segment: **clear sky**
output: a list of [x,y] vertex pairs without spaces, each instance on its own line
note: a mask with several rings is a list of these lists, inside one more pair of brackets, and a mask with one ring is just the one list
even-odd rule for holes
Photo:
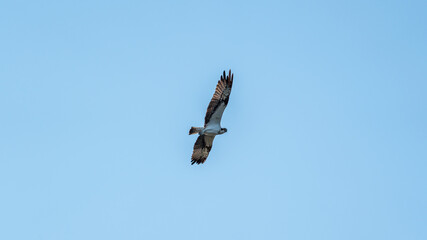
[[[0,2],[0,239],[94,240],[133,239],[322,239],[329,240],[392,239],[425,240],[427,235],[427,1],[87,1],[6,1]],[[188,136],[189,127],[202,125],[206,109],[222,71],[231,68],[234,73],[233,90],[221,123],[229,132],[216,138],[209,157],[204,165],[190,166],[190,159],[196,136]]]

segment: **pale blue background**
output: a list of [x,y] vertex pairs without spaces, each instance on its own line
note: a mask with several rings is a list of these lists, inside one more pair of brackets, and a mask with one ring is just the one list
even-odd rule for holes
[[[0,191],[0,239],[77,239],[337,239],[427,239],[427,1],[367,1],[169,1],[1,1],[0,6]],[[190,126],[202,126],[206,109],[220,74],[231,68],[236,75],[230,101],[223,118],[223,126],[228,128],[228,134],[217,137],[206,165],[190,166],[190,157],[196,136],[187,136]]]

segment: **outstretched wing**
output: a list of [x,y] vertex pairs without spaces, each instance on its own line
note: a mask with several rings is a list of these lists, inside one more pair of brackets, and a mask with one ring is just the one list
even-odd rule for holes
[[196,141],[193,151],[191,164],[198,163],[196,164],[204,163],[208,156],[213,144],[214,136],[212,136],[200,135]]
[[209,124],[218,124],[219,126],[224,110],[228,103],[233,81],[233,76],[230,69],[228,76],[226,76],[225,70],[218,83],[215,92],[208,106],[205,118],[205,128]]

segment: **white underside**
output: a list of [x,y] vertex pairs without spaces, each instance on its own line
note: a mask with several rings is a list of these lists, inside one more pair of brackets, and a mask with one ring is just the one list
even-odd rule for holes
[[221,127],[219,125],[217,126],[208,126],[201,131],[200,134],[202,135],[215,136],[219,134],[220,134]]
[[220,124],[222,116],[226,106],[224,105],[226,104],[221,103],[216,109],[214,113],[212,115],[208,123],[204,129],[202,130],[200,134],[203,134],[213,136],[220,134],[221,126],[221,124]]

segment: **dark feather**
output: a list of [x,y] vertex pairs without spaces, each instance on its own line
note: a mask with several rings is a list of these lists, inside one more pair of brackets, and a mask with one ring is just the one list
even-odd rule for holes
[[198,129],[195,127],[191,127],[189,131],[189,135],[190,135],[198,133]]
[[229,70],[229,73],[227,77],[225,72],[224,70],[223,74],[217,84],[215,92],[208,106],[208,107],[205,118],[205,126],[207,125],[210,119],[220,104],[224,103],[226,107],[228,103],[233,81],[234,74],[231,74],[231,70]]
[[212,147],[214,136],[212,136],[200,135],[197,139],[195,144],[194,147],[193,151],[191,164],[193,165],[195,163],[200,164],[205,162],[207,158]]

